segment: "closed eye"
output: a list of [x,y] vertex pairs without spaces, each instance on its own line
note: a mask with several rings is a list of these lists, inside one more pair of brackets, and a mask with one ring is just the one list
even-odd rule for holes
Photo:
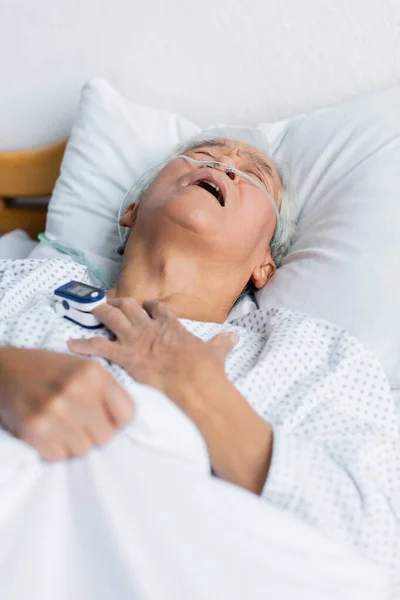
[[245,171],[247,174],[252,175],[262,183],[264,183],[263,177],[259,174],[261,173],[256,172],[253,170],[247,168]]
[[204,154],[208,156],[214,160],[216,160],[215,156],[214,156],[210,153],[206,151],[202,150],[198,150],[194,153],[199,154]]
[[264,186],[266,186],[266,183],[264,175],[261,171],[249,166],[243,166],[242,169],[245,173],[254,178],[260,183]]

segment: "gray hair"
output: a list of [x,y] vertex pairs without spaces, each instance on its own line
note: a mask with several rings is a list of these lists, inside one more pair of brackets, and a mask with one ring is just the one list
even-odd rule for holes
[[[194,146],[200,147],[200,143],[214,140],[223,141],[229,139],[240,141],[250,145],[267,155],[272,159],[279,174],[281,185],[278,199],[280,207],[280,236],[275,230],[270,243],[271,255],[277,267],[280,266],[289,249],[296,231],[296,203],[288,165],[278,157],[271,156],[267,139],[259,130],[247,128],[213,128],[203,132],[179,146],[171,156],[187,152]],[[125,206],[135,201],[137,204],[142,199],[145,193],[165,164],[165,162],[146,172],[124,199]],[[254,286],[249,282],[240,296],[241,297],[248,292],[254,290]],[[127,240],[118,250],[118,254],[123,254]]]

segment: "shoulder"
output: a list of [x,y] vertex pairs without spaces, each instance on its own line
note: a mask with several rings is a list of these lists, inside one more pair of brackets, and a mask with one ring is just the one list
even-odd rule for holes
[[27,298],[38,293],[47,293],[51,292],[60,285],[74,279],[85,282],[88,281],[88,275],[86,267],[71,261],[67,261],[56,259],[8,259],[0,262],[0,298],[4,304],[7,298],[14,301],[18,297],[22,295]]
[[274,346],[285,346],[285,350],[295,347],[298,352],[302,348],[320,360],[332,360],[346,357],[353,362],[358,359],[367,358],[375,360],[371,353],[367,350],[355,336],[337,325],[323,319],[315,318],[307,314],[286,309],[274,308],[254,310],[240,318],[231,321],[230,325],[242,328],[246,331],[260,335],[268,339],[268,344]]
[[9,259],[0,261],[0,273],[2,276],[6,275],[16,280],[19,280],[33,273],[45,275],[61,276],[65,275],[74,275],[78,277],[85,277],[88,269],[84,266],[69,260],[51,259],[27,259]]
[[241,317],[230,321],[230,324],[260,333],[266,328],[295,328],[300,326],[306,330],[315,330],[335,332],[337,334],[348,333],[339,327],[325,320],[312,317],[307,314],[294,311],[289,309],[275,308],[270,308],[266,309],[261,309],[253,310]]

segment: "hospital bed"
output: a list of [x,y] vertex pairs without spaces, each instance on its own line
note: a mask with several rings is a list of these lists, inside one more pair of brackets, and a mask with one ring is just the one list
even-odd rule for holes
[[[44,147],[31,150],[0,152],[0,259],[11,258],[26,258],[29,254],[39,243],[37,239],[38,234],[45,231],[46,223],[46,205],[36,206],[35,201],[36,197],[50,196],[59,174],[61,163],[67,142],[64,140]],[[398,420],[400,427],[400,389],[396,386],[391,389],[397,406]],[[15,206],[10,206],[10,199],[22,197],[28,200],[23,207]]]
[[[34,202],[37,198],[49,196],[52,191],[60,170],[60,166],[66,143],[62,141],[45,147],[32,150],[0,152],[0,234],[3,235],[14,230],[23,230],[36,242],[38,233],[45,230],[46,206],[39,206]],[[19,207],[10,207],[10,199],[25,197],[30,204],[23,208]]]
[[[356,556],[351,549],[326,539],[299,521],[240,489],[211,478],[202,487],[188,468],[184,475],[184,484],[169,458],[157,459],[147,449],[137,447],[137,464],[133,467],[118,456],[119,469],[115,470],[117,446],[112,443],[105,448],[94,451],[91,460],[92,478],[88,481],[79,460],[67,471],[61,467],[53,470],[42,487],[42,474],[36,456],[24,456],[10,435],[3,444],[2,457],[15,472],[26,473],[26,483],[37,476],[30,513],[38,518],[34,521],[16,521],[12,516],[12,506],[21,502],[23,490],[20,484],[14,488],[12,479],[7,479],[8,502],[0,516],[7,537],[23,550],[21,557],[29,567],[29,580],[35,591],[34,598],[68,600],[84,589],[87,598],[96,600],[144,598],[209,600],[225,598],[236,600],[266,598],[317,600],[349,599],[380,600],[386,597],[386,585],[379,571]],[[6,199],[20,196],[33,198],[50,194],[56,181],[66,142],[60,142],[49,147],[27,152],[0,152],[0,196]],[[0,211],[0,258],[26,258],[35,247],[37,234],[45,229],[46,209],[34,207],[16,208],[5,203]],[[17,574],[9,584],[18,593],[17,600],[25,596],[24,579]],[[0,561],[7,565],[8,547],[0,539]],[[162,493],[164,512],[160,515],[153,500]],[[43,567],[40,561],[41,553],[52,557],[52,563]],[[59,579],[53,581],[44,574],[45,569],[53,569]],[[69,561],[60,572],[60,566],[66,556]],[[152,480],[145,475],[153,471],[157,474]],[[68,551],[79,547],[78,556]],[[135,545],[132,538],[141,540],[141,544]],[[131,485],[132,477],[140,487]]]

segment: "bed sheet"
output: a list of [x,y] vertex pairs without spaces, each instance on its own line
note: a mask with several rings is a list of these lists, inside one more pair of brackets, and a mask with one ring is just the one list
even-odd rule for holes
[[32,240],[25,231],[18,229],[0,236],[0,259],[18,258],[22,259],[26,258],[31,251],[37,246],[39,242]]
[[0,429],[0,441],[3,459],[0,463],[0,586],[4,600],[84,598],[88,600],[132,599],[195,600],[235,600],[272,598],[306,600],[355,600],[382,600],[388,597],[383,575],[372,565],[356,557],[352,549],[330,541],[285,511],[269,505],[256,496],[211,476],[202,466],[189,459],[182,460],[137,441],[128,425],[103,447],[93,450],[87,457],[51,464],[41,462],[35,451]]

